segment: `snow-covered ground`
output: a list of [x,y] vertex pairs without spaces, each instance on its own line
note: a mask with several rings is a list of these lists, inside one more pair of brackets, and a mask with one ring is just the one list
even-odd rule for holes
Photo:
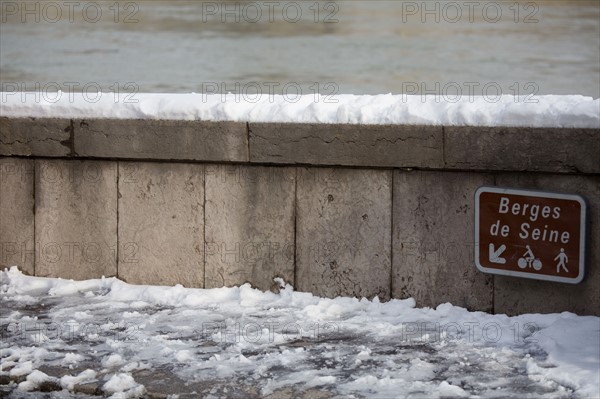
[[[446,303],[435,308],[416,308],[413,300],[372,301],[347,298],[326,299],[298,292],[286,284],[279,293],[261,292],[246,285],[237,288],[201,289],[129,285],[114,278],[80,281],[29,277],[12,268],[1,273],[0,293],[2,337],[1,349],[0,396],[14,397],[87,397],[91,395],[111,395],[115,397],[166,396],[219,398],[285,397],[338,398],[445,397],[514,398],[591,398],[600,396],[600,318],[567,313],[543,315],[533,314],[510,317],[469,311]],[[54,391],[49,394],[35,391]]]
[[517,97],[509,95],[498,96],[398,95],[306,95],[296,97],[292,95],[242,94],[135,94],[46,92],[30,93],[4,92],[0,94],[0,116],[27,117],[142,119],[188,120],[259,122],[388,124],[467,126],[510,126],[535,127],[600,128],[600,99],[575,95],[565,96],[549,95],[532,97],[526,96]]

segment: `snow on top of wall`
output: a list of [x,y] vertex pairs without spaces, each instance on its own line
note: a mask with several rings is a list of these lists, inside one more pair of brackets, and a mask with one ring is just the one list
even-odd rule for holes
[[550,95],[532,97],[504,95],[500,97],[466,97],[452,98],[440,96],[400,95],[337,95],[333,96],[305,95],[301,97],[227,94],[153,94],[75,93],[20,93],[2,92],[0,104],[0,116],[9,117],[101,118],[122,119],[190,120],[256,122],[387,124],[470,126],[564,127],[569,128],[600,128],[600,99],[575,95],[564,96]]

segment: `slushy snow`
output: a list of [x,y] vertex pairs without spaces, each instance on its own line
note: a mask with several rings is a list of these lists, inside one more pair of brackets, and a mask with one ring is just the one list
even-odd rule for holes
[[277,95],[203,94],[135,94],[93,93],[84,95],[80,93],[29,93],[1,92],[0,116],[8,117],[101,118],[126,119],[191,120],[216,121],[351,124],[391,124],[465,126],[501,126],[579,128],[600,128],[600,99],[576,95],[561,96],[549,95],[530,97],[505,95],[496,97],[468,96],[454,98],[432,95],[338,95],[334,96],[306,95],[297,97]]
[[280,280],[280,293],[262,292],[245,285],[233,288],[189,289],[183,287],[133,286],[114,278],[77,281],[25,276],[15,267],[0,273],[1,326],[2,330],[0,378],[12,382],[0,386],[0,393],[16,398],[39,388],[42,383],[53,383],[61,390],[55,394],[82,395],[80,387],[86,384],[98,387],[103,394],[116,398],[135,398],[153,394],[185,394],[205,398],[291,396],[350,398],[448,398],[473,397],[591,398],[600,396],[600,318],[571,314],[527,314],[514,317],[473,312],[447,304],[432,308],[416,308],[414,299],[388,301],[347,298],[326,299],[295,291]]

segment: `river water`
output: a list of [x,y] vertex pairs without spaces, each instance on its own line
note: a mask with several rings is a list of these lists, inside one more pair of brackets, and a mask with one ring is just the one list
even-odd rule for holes
[[529,2],[503,1],[454,2],[364,1],[248,1],[188,2],[179,1],[95,2],[2,2],[0,33],[0,81],[3,91],[52,90],[58,86],[65,90],[164,92],[282,92],[299,91],[308,94],[318,91],[324,94],[439,93],[450,96],[458,94],[581,94],[600,98],[600,1],[555,1]]

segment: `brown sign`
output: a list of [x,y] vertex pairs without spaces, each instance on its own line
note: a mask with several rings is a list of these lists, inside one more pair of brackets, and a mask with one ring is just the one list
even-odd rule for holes
[[499,188],[495,187],[482,187],[477,190],[475,197],[475,260],[477,268],[482,272],[495,274],[577,284],[583,280],[584,272],[586,203],[581,196],[574,195]]

